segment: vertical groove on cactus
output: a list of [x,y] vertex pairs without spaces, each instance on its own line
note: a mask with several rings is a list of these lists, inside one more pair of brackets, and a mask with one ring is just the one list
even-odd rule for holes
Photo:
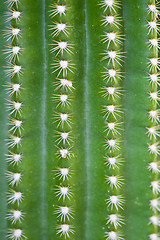
[[43,230],[43,234],[46,235],[47,223],[46,211],[47,211],[46,203],[47,199],[46,194],[47,194],[46,187],[47,171],[47,164],[46,157],[47,153],[46,138],[47,134],[46,117],[46,111],[47,105],[46,107],[47,95],[47,89],[46,91],[47,85],[47,79],[48,75],[47,68],[47,50],[46,27],[47,29],[46,22],[46,1],[44,0],[42,2],[43,12],[42,16],[44,20],[42,30],[43,28],[43,43],[44,51],[43,55],[44,59],[44,64],[43,69],[44,67],[44,73],[43,71],[44,76],[42,98],[42,147],[43,145],[42,152],[42,170],[43,168],[42,175],[42,190],[43,188],[42,195],[42,217],[43,221],[42,226]]
[[148,239],[150,233],[148,225],[150,212],[149,206],[149,202],[151,194],[149,173],[147,169],[150,157],[147,146],[148,140],[146,133],[146,127],[148,124],[148,113],[150,106],[148,95],[149,90],[147,78],[147,59],[149,56],[149,51],[147,45],[148,38],[147,24],[147,7],[148,1],[139,1],[123,0],[123,7],[124,27],[126,39],[125,44],[126,59],[125,66],[125,79],[124,83],[125,91],[124,99],[125,113],[125,129],[124,133],[125,143],[125,158],[127,159],[126,163],[125,172],[126,183],[125,187],[126,203],[125,209],[126,225],[125,227],[126,239],[134,240],[135,238],[142,239]]
[[85,234],[85,239],[104,239],[104,231],[103,229],[106,223],[106,211],[105,213],[106,205],[105,201],[106,197],[106,191],[107,189],[104,177],[104,163],[103,159],[104,155],[104,150],[103,127],[104,125],[101,113],[101,106],[104,105],[103,100],[100,95],[101,88],[104,83],[101,72],[105,70],[103,68],[104,64],[101,60],[102,56],[100,55],[104,50],[101,43],[101,36],[103,31],[100,25],[102,17],[102,12],[99,6],[97,0],[93,1],[85,1],[85,25],[86,37],[85,39],[86,43],[85,68],[85,74],[86,72],[85,80],[88,83],[85,83],[86,90],[85,103],[86,108],[85,109],[87,118],[86,120],[87,136],[88,138],[86,150],[87,150],[87,160],[86,164],[87,174],[87,191],[86,195],[87,197],[87,201],[85,221],[86,225]]
[[87,72],[89,68],[88,58],[89,54],[89,43],[88,28],[87,9],[87,3],[88,2],[84,1],[84,19],[85,17],[84,24],[84,29],[85,35],[84,37],[86,42],[85,45],[85,59],[84,66],[85,64],[84,71],[84,92],[85,110],[84,117],[86,121],[85,124],[85,137],[86,135],[85,142],[85,150],[86,156],[85,154],[86,168],[86,199],[87,197],[86,206],[86,216],[84,216],[85,218],[85,233],[84,237],[87,238],[87,232],[86,230],[88,226],[87,216],[88,212],[87,213],[88,207],[89,194],[87,194],[88,189],[88,185],[87,184],[89,181],[89,160],[90,162],[89,153],[89,120],[88,122],[89,116],[89,105],[87,104],[88,100],[88,90],[89,88],[87,76],[88,74]]
[[[5,13],[2,25],[6,41],[3,52],[4,59],[0,62],[5,66],[6,75],[1,74],[7,94],[0,88],[1,109],[2,113],[0,120],[0,144],[5,135],[7,144],[0,149],[1,156],[8,149],[6,156],[7,161],[3,161],[0,167],[1,192],[7,192],[6,180],[8,184],[8,200],[1,194],[0,205],[1,219],[0,230],[0,238],[18,240],[29,239],[37,240],[65,239],[96,240],[102,239],[109,240],[147,240],[159,240],[160,212],[159,147],[160,128],[159,89],[159,75],[160,67],[158,55],[159,47],[159,20],[160,10],[159,3],[154,0],[72,0],[68,1],[64,0],[37,0],[31,1],[7,0],[4,5]],[[3,108],[2,97],[7,98],[8,120]],[[9,130],[9,137],[7,137],[7,126]],[[8,216],[3,216],[6,210]],[[2,7],[0,14],[4,11]]]
[[89,106],[87,99],[88,92],[87,85],[87,60],[86,31],[86,11],[85,0],[80,1],[76,1],[72,0],[70,3],[71,8],[70,17],[71,24],[73,28],[72,36],[74,44],[74,58],[76,69],[75,71],[74,82],[75,89],[73,99],[73,111],[74,115],[73,124],[73,132],[75,136],[74,143],[75,141],[74,150],[75,156],[76,158],[73,164],[73,168],[74,172],[71,181],[74,186],[75,194],[74,198],[75,204],[75,218],[74,222],[75,230],[75,236],[72,238],[82,239],[86,239],[86,230],[88,223],[87,218],[88,214],[87,209],[87,202],[90,196],[87,191],[88,187],[87,183],[88,175],[88,166],[87,149],[88,147],[86,138],[87,138],[88,129],[86,122],[88,120],[85,116],[89,114],[86,111],[87,105]]

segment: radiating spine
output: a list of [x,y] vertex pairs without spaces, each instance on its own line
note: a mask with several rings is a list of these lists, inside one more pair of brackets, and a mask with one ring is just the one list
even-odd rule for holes
[[125,59],[124,46],[123,21],[121,15],[122,9],[122,5],[121,1],[107,1],[103,0],[105,1],[101,1],[100,6],[102,8],[103,12],[102,26],[104,26],[104,31],[102,35],[102,42],[105,48],[103,53],[101,53],[104,64],[104,72],[102,73],[102,77],[104,81],[104,85],[101,92],[105,100],[105,104],[102,110],[104,118],[105,130],[104,129],[105,137],[105,143],[104,145],[106,154],[105,158],[106,173],[107,195],[106,203],[107,205],[107,216],[106,220],[107,230],[105,233],[105,239],[109,240],[113,240],[124,239],[124,235],[122,229],[121,229],[125,223],[124,214],[124,206],[125,200],[123,196],[123,190],[124,178],[122,175],[122,170],[124,162],[123,155],[123,109],[122,105],[123,99],[123,80],[124,76],[123,71],[123,67]]
[[4,36],[6,39],[7,45],[4,53],[8,62],[5,68],[6,75],[7,75],[10,81],[6,83],[5,87],[10,98],[7,104],[7,108],[9,112],[9,120],[8,124],[9,130],[9,139],[7,139],[8,153],[6,159],[9,164],[9,170],[6,174],[6,178],[8,182],[9,188],[7,196],[8,198],[9,209],[7,214],[7,218],[12,226],[8,229],[7,239],[19,240],[26,239],[24,232],[20,226],[23,221],[24,213],[21,209],[20,205],[24,197],[24,193],[20,191],[19,184],[23,179],[23,174],[19,170],[19,164],[21,163],[23,155],[21,151],[21,146],[23,143],[23,120],[22,115],[23,103],[20,96],[22,85],[20,80],[23,70],[23,68],[20,63],[20,56],[23,50],[20,43],[20,39],[22,36],[22,31],[19,25],[20,18],[22,13],[19,9],[20,6],[19,1],[15,1],[7,0],[8,9],[5,14],[8,27],[4,32]]
[[148,139],[148,150],[151,156],[151,161],[149,162],[148,169],[150,172],[151,178],[151,182],[150,186],[152,191],[152,199],[150,199],[149,205],[152,212],[152,216],[150,216],[149,220],[149,224],[153,225],[153,232],[149,236],[150,240],[156,239],[154,240],[159,239],[158,226],[160,225],[159,216],[159,195],[160,189],[158,173],[159,175],[159,160],[158,160],[160,152],[159,151],[159,128],[160,130],[159,121],[159,99],[160,101],[159,94],[159,60],[158,55],[159,43],[159,39],[157,38],[159,30],[159,26],[158,19],[159,13],[158,4],[154,1],[149,1],[148,6],[148,16],[147,20],[148,40],[149,53],[148,66],[148,71],[147,69],[149,84],[149,91],[148,93],[150,101],[149,120],[149,126],[146,127]]
[[57,229],[57,233],[60,237],[69,238],[71,234],[74,234],[75,230],[71,223],[74,216],[74,210],[72,205],[73,191],[73,186],[69,185],[69,181],[72,176],[72,169],[70,163],[74,157],[74,153],[72,152],[73,144],[72,122],[73,118],[72,107],[72,92],[74,89],[72,79],[74,76],[75,66],[71,59],[72,54],[73,56],[74,45],[69,41],[71,40],[70,35],[71,26],[66,21],[66,16],[69,9],[68,5],[59,2],[51,4],[50,16],[52,19],[52,23],[49,28],[51,32],[52,42],[50,52],[54,55],[54,59],[53,63],[51,67],[53,69],[54,77],[56,73],[56,79],[54,79],[54,93],[52,97],[54,103],[56,103],[56,109],[54,114],[54,122],[57,126],[55,130],[55,143],[57,150],[56,156],[58,160],[58,164],[57,169],[53,170],[56,180],[58,184],[55,187],[55,194],[58,204],[55,208],[54,212],[56,215],[58,224]]

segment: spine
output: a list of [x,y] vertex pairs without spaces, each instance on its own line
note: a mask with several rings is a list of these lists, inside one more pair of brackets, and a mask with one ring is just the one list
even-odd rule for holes
[[23,143],[23,121],[24,121],[22,112],[23,106],[23,96],[21,96],[22,83],[21,82],[21,77],[23,70],[23,68],[20,63],[20,56],[23,50],[21,44],[22,31],[19,26],[19,22],[21,18],[22,13],[20,10],[20,2],[17,0],[10,0],[6,1],[8,9],[6,13],[6,21],[8,26],[6,30],[4,30],[4,36],[6,39],[6,48],[4,51],[7,61],[7,65],[5,68],[5,72],[8,78],[8,82],[6,84],[6,89],[9,96],[9,100],[7,104],[7,108],[9,112],[9,119],[8,123],[9,129],[9,138],[7,139],[8,153],[6,157],[8,164],[8,170],[6,173],[6,178],[8,182],[8,207],[7,220],[8,218],[10,228],[8,230],[7,238],[21,240],[26,238],[25,234],[23,230],[20,226],[23,221],[24,213],[21,209],[21,202],[24,197],[24,195],[20,188],[20,183],[23,179],[23,175],[20,169],[20,165],[23,158],[23,154],[21,151],[21,147]]
[[159,60],[158,56],[159,42],[158,36],[159,30],[158,18],[159,14],[158,5],[155,1],[149,1],[148,6],[147,28],[148,30],[148,43],[149,52],[148,65],[147,74],[148,72],[149,91],[148,93],[150,101],[150,109],[148,113],[149,122],[147,128],[146,126],[147,131],[148,141],[148,150],[150,154],[150,161],[148,167],[149,172],[150,170],[150,175],[151,181],[150,186],[152,190],[152,196],[149,204],[151,211],[151,215],[149,219],[149,222],[153,227],[149,236],[149,240],[159,239],[158,226],[160,226],[159,211],[159,204],[160,204],[158,195],[160,191],[159,172],[159,143],[158,139],[160,135],[159,128],[160,130],[159,121],[159,89],[158,91],[159,85]]
[[122,2],[114,0],[115,1],[103,1],[99,4],[103,11],[102,25],[104,30],[101,41],[104,46],[104,52],[101,53],[104,66],[104,72],[101,74],[104,81],[104,85],[101,92],[102,96],[105,100],[105,104],[102,109],[104,121],[104,141],[105,155],[104,159],[105,167],[105,177],[107,188],[107,196],[106,200],[107,210],[107,216],[106,220],[107,230],[104,237],[108,240],[115,240],[124,239],[123,225],[125,224],[124,213],[124,207],[125,199],[123,195],[124,176],[123,175],[124,158],[123,153],[123,133],[124,125],[123,96],[124,89],[123,88],[124,73],[123,71],[125,58],[124,47],[124,40],[125,40],[123,28],[122,7]]
[[72,78],[74,78],[75,65],[72,62],[72,57],[73,53],[74,45],[71,41],[70,33],[72,28],[67,21],[68,19],[68,12],[70,11],[70,7],[66,4],[60,4],[59,2],[51,4],[50,16],[52,20],[52,24],[50,28],[52,40],[50,51],[53,57],[53,63],[51,67],[53,70],[53,76],[57,77],[53,79],[54,85],[54,93],[52,99],[56,104],[56,109],[54,113],[54,123],[56,124],[55,135],[54,133],[55,144],[57,148],[56,156],[57,160],[57,168],[53,170],[54,172],[54,176],[56,179],[57,184],[55,187],[55,191],[54,212],[57,218],[57,234],[61,237],[69,238],[75,232],[74,228],[72,224],[72,220],[74,217],[74,207],[72,203],[73,201],[74,193],[73,187],[70,183],[70,179],[73,173],[72,166],[72,162],[74,158],[73,148],[74,140],[72,129],[73,121],[74,115],[73,117],[72,106],[73,96],[72,96],[74,89]]

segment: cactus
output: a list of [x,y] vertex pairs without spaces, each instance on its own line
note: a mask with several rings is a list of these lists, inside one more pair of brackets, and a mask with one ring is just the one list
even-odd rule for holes
[[160,151],[159,142],[160,132],[159,87],[160,83],[159,36],[160,29],[158,20],[160,13],[160,4],[154,0],[82,0],[76,1],[59,0],[55,1],[47,0],[40,1],[14,0],[1,1],[0,11],[1,45],[1,64],[0,145],[1,158],[0,173],[1,190],[0,199],[0,239],[21,240],[25,239],[36,240],[68,239],[85,240],[148,240],[160,240],[159,232],[160,220],[160,202],[159,157]]

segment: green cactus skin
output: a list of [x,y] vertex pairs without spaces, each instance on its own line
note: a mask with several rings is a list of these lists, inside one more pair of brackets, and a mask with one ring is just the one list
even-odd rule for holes
[[[135,239],[135,233],[139,239],[147,239],[149,234],[149,227],[147,227],[149,216],[149,201],[151,193],[149,187],[149,175],[147,169],[147,165],[149,161],[149,155],[147,149],[147,137],[145,133],[145,128],[148,124],[148,117],[147,112],[149,108],[149,102],[147,94],[148,90],[148,83],[146,79],[148,51],[148,46],[143,44],[147,42],[147,31],[146,27],[147,5],[148,1],[136,1],[133,3],[124,1],[124,16],[126,41],[125,48],[127,59],[125,66],[125,88],[126,92],[124,102],[126,110],[125,111],[125,123],[126,129],[125,134],[126,164],[126,177],[127,181],[126,186],[126,235],[128,239]],[[136,184],[137,180],[143,184]],[[131,28],[135,23],[136,28]],[[141,218],[137,217],[141,214]],[[126,22],[125,19],[129,19]],[[134,231],[136,228],[136,234]]]
[[[0,57],[1,75],[0,98],[0,151],[1,155],[0,174],[0,239],[11,239],[7,235],[9,229],[22,229],[28,240],[57,240],[62,239],[91,240],[136,240],[158,240],[158,226],[151,223],[151,216],[159,216],[158,210],[153,211],[150,205],[150,200],[158,197],[160,189],[155,194],[151,187],[151,182],[159,180],[158,172],[149,171],[148,167],[151,162],[159,162],[159,153],[149,153],[149,146],[158,142],[159,135],[155,138],[147,134],[147,128],[158,126],[157,122],[149,117],[149,111],[159,109],[158,103],[150,98],[149,93],[158,91],[159,85],[150,83],[149,74],[158,73],[158,69],[148,69],[149,58],[158,58],[158,47],[149,47],[149,39],[158,37],[156,30],[147,29],[148,21],[154,21],[156,12],[150,14],[148,4],[155,4],[154,0],[124,0],[114,1],[119,5],[112,9],[101,6],[104,1],[90,0],[74,1],[60,0],[56,2],[49,0],[34,1],[24,0],[13,4],[13,9],[19,9],[22,14],[17,22],[14,20],[7,22],[4,15],[12,1],[5,2],[1,1],[0,19],[0,28],[4,33],[9,25],[22,29],[22,37],[12,42],[8,41],[11,45],[19,43],[23,50],[16,62],[21,65],[23,74],[18,77],[8,78],[5,73],[7,62],[2,50],[6,49],[7,41],[1,34]],[[23,122],[22,137],[22,145],[12,149],[23,154],[22,162],[14,166],[6,163],[5,156],[11,148],[7,148],[6,141],[9,137],[8,133],[9,113],[6,109],[7,100],[23,102],[21,118]],[[122,65],[115,64],[124,77],[116,83],[104,80],[103,74],[106,68],[113,68],[113,63],[108,64],[108,60],[102,61],[105,50],[114,50],[125,52]],[[120,135],[106,134],[105,128],[106,126],[103,109],[110,104],[120,105],[122,111],[116,122],[124,122],[120,131]],[[66,60],[74,64],[73,73],[69,71],[65,76],[61,73],[58,78],[66,78],[73,83],[72,91],[60,88],[57,89],[58,76],[54,63],[59,60]],[[109,47],[102,40],[104,32],[117,31],[126,37],[122,44],[115,45],[112,41]],[[113,85],[125,90],[117,101],[107,97],[102,97],[102,88]],[[106,167],[104,155],[113,156],[118,153],[124,160],[123,164],[117,169]],[[23,85],[20,96],[6,94],[4,84],[10,81],[15,81]],[[68,41],[69,44],[73,44],[71,49],[74,54],[60,53],[56,55],[57,51],[51,51],[54,47],[55,41]],[[122,19],[120,30],[115,26],[103,26],[102,21],[107,14],[119,15]],[[22,192],[24,196],[20,204],[7,204],[6,194],[10,189]],[[122,208],[108,207],[106,201],[109,195],[123,195],[125,202]],[[24,211],[24,216],[21,222],[12,223],[6,219],[6,214],[11,209],[18,209]],[[22,172],[22,180],[16,186],[12,186],[7,183],[5,175],[7,171]],[[124,180],[124,185],[117,190],[106,183],[106,176],[120,175]],[[109,214],[122,214],[125,224],[116,228],[110,223],[106,224]],[[73,218],[65,219],[60,217],[56,212],[58,206],[71,206],[73,213]],[[62,126],[57,127],[58,123],[56,118],[58,113],[71,113],[71,129],[66,123]],[[71,131],[71,144],[57,142],[57,131]],[[115,138],[120,140],[120,150],[112,151],[106,149],[105,139]],[[60,107],[54,95],[66,93],[71,97],[70,105]],[[71,187],[72,196],[68,198],[58,200],[57,189],[63,186]],[[58,23],[67,23],[69,35],[62,32],[54,36],[53,24]],[[72,176],[64,181],[56,175],[58,168],[69,168]],[[55,3],[66,6],[66,14],[51,15]],[[60,147],[64,148],[71,148],[72,156],[67,159],[57,155]],[[73,232],[68,232],[69,236],[61,232],[57,233],[60,229],[61,224],[68,224],[73,228]],[[112,231],[120,232],[121,238],[109,237],[105,234]],[[21,240],[26,238],[12,237],[13,240]],[[116,121],[113,117],[109,116],[108,121]]]

